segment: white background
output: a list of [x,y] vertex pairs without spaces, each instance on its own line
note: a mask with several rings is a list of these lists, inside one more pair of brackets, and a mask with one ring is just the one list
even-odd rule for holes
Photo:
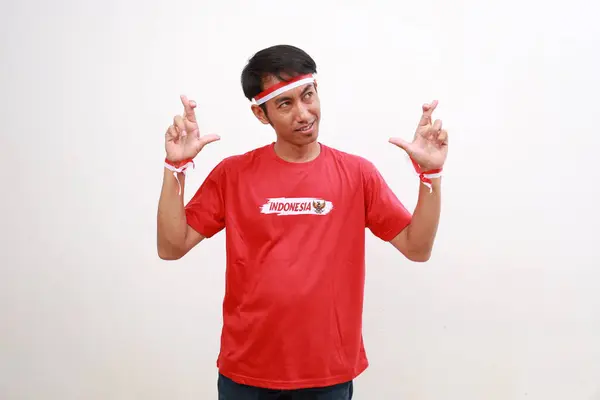
[[287,42],[305,49],[317,60],[322,108],[321,141],[372,160],[410,210],[415,206],[418,183],[402,151],[387,142],[390,136],[412,137],[422,103],[439,98],[438,116],[450,133],[450,149],[443,185],[443,216],[433,257],[426,265],[407,262],[389,245],[369,235],[364,336],[371,366],[356,382],[356,399],[467,400],[495,399],[600,400],[600,258],[597,254],[600,217],[597,189],[600,34],[594,2],[477,1],[253,2],[231,1],[55,2],[6,0],[0,8],[0,94],[2,206],[0,288],[0,397],[4,400],[101,400],[216,399],[216,367],[224,286],[224,236],[222,232],[177,262],[160,261],[156,253],[156,210],[162,179],[165,130],[180,109],[180,93],[196,100],[202,131],[223,136],[204,150],[188,180],[187,200],[219,160],[271,142],[275,134],[253,117],[241,90],[240,73],[248,57],[264,47]]

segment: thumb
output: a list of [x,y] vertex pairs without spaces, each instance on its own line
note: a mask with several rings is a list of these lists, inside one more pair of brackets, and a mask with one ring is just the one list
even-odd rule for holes
[[411,150],[412,146],[412,143],[405,140],[401,138],[395,137],[389,139],[389,142],[393,144],[407,152],[409,155],[413,152]]
[[203,147],[208,144],[216,141],[220,140],[220,136],[219,135],[211,134],[209,135],[204,135],[200,137],[200,141],[201,147]]

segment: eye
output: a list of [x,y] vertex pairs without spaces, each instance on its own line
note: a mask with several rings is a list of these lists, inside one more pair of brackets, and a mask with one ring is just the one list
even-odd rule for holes
[[313,93],[312,91],[307,91],[309,92],[305,93],[304,97],[306,98],[304,99],[307,99],[311,97],[312,97]]
[[280,109],[285,107],[289,105],[289,102],[287,101],[285,101],[281,103],[278,105],[278,109],[279,107]]

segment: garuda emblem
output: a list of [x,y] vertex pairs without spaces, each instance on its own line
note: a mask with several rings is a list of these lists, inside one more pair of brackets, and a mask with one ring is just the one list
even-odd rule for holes
[[323,199],[322,201],[314,200],[312,203],[313,208],[314,210],[317,214],[321,214],[324,210],[326,205],[326,203]]

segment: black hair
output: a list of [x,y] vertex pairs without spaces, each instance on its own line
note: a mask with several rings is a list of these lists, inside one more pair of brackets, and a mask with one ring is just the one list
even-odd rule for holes
[[289,45],[277,45],[261,50],[251,57],[241,73],[241,84],[245,96],[249,101],[263,90],[263,79],[270,75],[276,76],[280,80],[284,81],[282,74],[292,77],[303,74],[316,73],[317,68],[314,60],[304,51],[296,47]]

